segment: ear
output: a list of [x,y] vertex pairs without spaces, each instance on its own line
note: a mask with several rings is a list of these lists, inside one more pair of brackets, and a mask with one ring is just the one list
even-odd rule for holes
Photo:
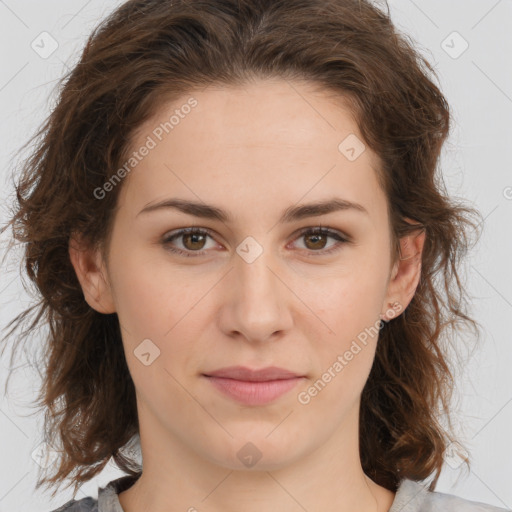
[[408,306],[414,295],[421,276],[421,267],[422,255],[426,234],[425,229],[419,228],[417,230],[405,236],[400,239],[400,259],[394,264],[388,284],[387,292],[382,306],[381,319],[385,321],[389,321],[403,312]]
[[91,247],[83,241],[80,237],[74,235],[70,237],[69,246],[69,256],[82,289],[86,301],[92,308],[101,313],[107,314],[116,312],[111,286],[108,280],[106,267],[100,249]]

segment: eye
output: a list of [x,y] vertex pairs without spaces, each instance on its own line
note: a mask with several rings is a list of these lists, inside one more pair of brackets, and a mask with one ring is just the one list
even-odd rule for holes
[[[173,232],[163,238],[162,243],[167,250],[185,257],[194,257],[206,254],[204,250],[206,241],[208,237],[213,238],[210,230],[205,228],[189,227]],[[305,245],[305,249],[317,256],[333,253],[341,249],[343,244],[351,242],[350,238],[337,231],[319,226],[312,228],[307,228],[303,229],[295,240],[302,238],[308,240]],[[329,249],[325,249],[326,242],[330,238],[336,241]],[[180,240],[184,249],[175,247],[171,244],[177,239]]]
[[[314,256],[334,253],[341,249],[344,243],[350,243],[349,237],[343,235],[337,231],[319,226],[320,227],[308,228],[301,231],[298,239],[304,239],[307,241],[305,245],[307,249],[311,249],[315,253]],[[338,243],[333,243],[329,249],[324,249],[326,242],[330,238]]]
[[[165,237],[162,242],[169,251],[188,257],[192,257],[204,254],[204,252],[198,252],[204,248],[204,243],[207,237],[211,237],[209,230],[201,228],[189,227],[191,228],[185,228],[178,231]],[[181,239],[183,245],[185,250],[174,247],[170,244],[176,239]],[[190,254],[190,252],[196,253],[198,254]]]

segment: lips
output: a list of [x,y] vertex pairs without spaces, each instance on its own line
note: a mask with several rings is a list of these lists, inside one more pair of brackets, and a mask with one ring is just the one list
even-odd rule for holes
[[302,377],[303,375],[298,374],[280,367],[272,366],[261,369],[253,369],[241,366],[234,366],[230,367],[227,367],[204,374],[205,375],[211,377],[218,377],[231,379],[250,382],[262,382],[280,380]]
[[223,395],[241,404],[248,406],[262,406],[273,402],[290,391],[304,380],[305,376],[296,373],[285,369],[274,366],[256,370],[240,366],[234,366],[216,370],[203,375],[209,383]]

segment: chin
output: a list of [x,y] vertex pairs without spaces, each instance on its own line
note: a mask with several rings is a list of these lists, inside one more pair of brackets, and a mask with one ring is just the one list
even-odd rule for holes
[[[210,451],[205,456],[213,463],[230,470],[273,471],[286,467],[309,451],[306,447],[299,448],[297,443],[286,442],[286,433],[283,429],[282,436],[269,434],[273,429],[264,428],[259,434],[255,432],[252,436],[245,435],[230,437],[223,446]],[[225,455],[229,453],[229,458]]]

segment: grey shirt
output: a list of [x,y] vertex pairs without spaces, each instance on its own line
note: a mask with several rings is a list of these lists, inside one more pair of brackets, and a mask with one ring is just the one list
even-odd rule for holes
[[[468,500],[448,494],[428,490],[426,486],[412,480],[404,479],[400,484],[389,512],[512,512],[512,510],[496,507],[482,503]],[[98,499],[88,497],[77,500],[71,500],[53,512],[124,512],[118,498],[118,494],[132,486],[137,478],[128,475],[109,482],[106,486],[98,489]]]

